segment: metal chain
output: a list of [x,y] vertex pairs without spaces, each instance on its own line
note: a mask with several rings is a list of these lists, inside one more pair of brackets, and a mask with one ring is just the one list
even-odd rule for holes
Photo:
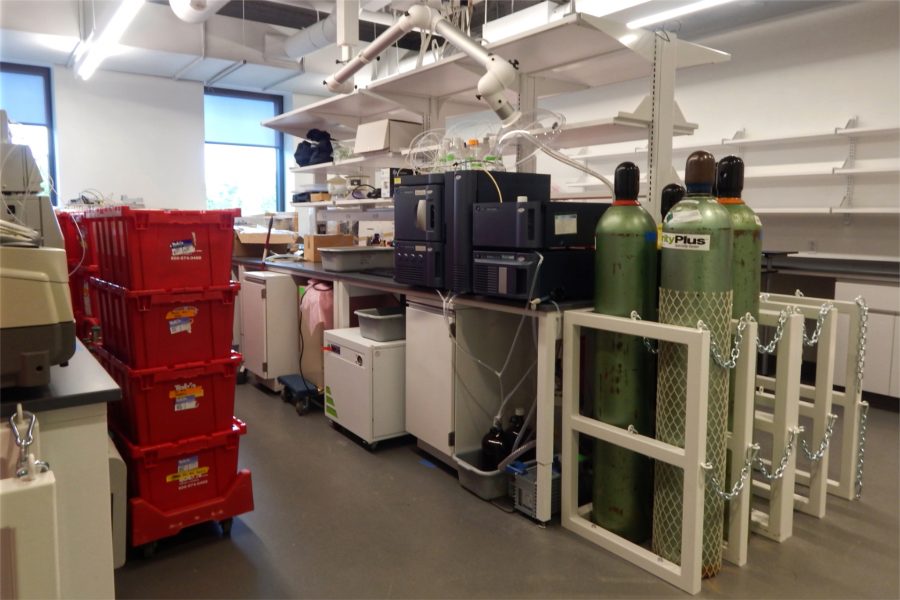
[[860,427],[857,452],[856,479],[856,488],[855,499],[860,499],[863,485],[862,480],[866,439],[867,419],[869,403],[864,401],[860,403],[861,410],[860,415]]
[[858,296],[855,300],[859,314],[859,333],[857,342],[858,348],[858,352],[856,370],[856,380],[857,390],[861,393],[865,364],[865,357],[867,348],[868,308],[865,300],[862,296]]
[[706,471],[708,478],[707,482],[716,494],[726,501],[730,501],[739,496],[742,492],[749,477],[753,465],[757,460],[758,452],[760,448],[758,444],[754,443],[747,448],[746,457],[744,464],[740,471],[740,476],[729,492],[723,491],[719,482],[716,477],[712,474],[713,468],[710,462],[702,464],[700,467]]
[[[775,334],[768,344],[763,345],[757,336],[757,351],[761,354],[775,354],[778,344],[782,338],[784,333],[784,326],[789,316],[798,310],[793,306],[789,306],[781,310],[777,321]],[[764,301],[768,299],[768,295],[766,293]]]
[[[740,346],[742,342],[744,331],[749,323],[755,320],[751,314],[747,313],[739,319],[734,337],[729,359],[727,360],[723,357],[722,353],[715,340],[710,339],[710,352],[715,362],[721,367],[727,369],[734,369],[740,357]],[[697,324],[697,328],[702,330],[709,331],[708,326],[700,319]]]
[[[28,426],[24,438],[20,434],[17,423],[17,417],[20,413],[17,411],[10,415],[8,422],[16,445],[19,449],[19,455],[16,466],[16,475],[19,479],[28,477],[30,472],[28,448],[32,445],[34,440],[33,433],[36,422],[36,416],[32,413],[28,411],[21,411],[22,420],[27,419]],[[40,468],[41,473],[49,470],[49,464],[44,461],[37,460],[33,464]]]
[[804,321],[803,334],[804,344],[809,347],[815,346],[820,338],[822,327],[825,319],[833,307],[833,303],[827,302],[821,305],[817,318],[815,327],[812,336],[807,336],[806,330]]
[[[658,344],[654,345],[652,340],[648,339],[650,338],[643,337],[642,340],[646,350],[652,354],[658,354],[659,351]],[[642,319],[638,312],[633,310],[630,314],[630,317],[632,320],[641,321]]]
[[818,462],[824,457],[829,447],[831,439],[833,435],[833,430],[834,424],[837,419],[837,415],[832,413],[828,415],[828,420],[826,426],[825,433],[821,442],[819,443],[817,451],[814,453],[810,451],[805,440],[801,438],[799,443],[801,448],[808,459],[813,462]]
[[[856,296],[855,301],[859,314],[859,332],[857,343],[856,386],[857,393],[861,396],[867,346],[868,314],[869,309],[863,296]],[[862,480],[866,438],[867,418],[869,406],[868,402],[862,401],[860,405],[861,410],[860,414],[855,487],[855,498],[860,499],[862,491]]]
[[767,469],[762,459],[756,458],[756,470],[766,479],[770,481],[780,480],[784,476],[784,472],[787,468],[788,462],[793,451],[794,445],[798,434],[803,431],[803,427],[790,428],[788,442],[786,448],[777,468],[771,474]]

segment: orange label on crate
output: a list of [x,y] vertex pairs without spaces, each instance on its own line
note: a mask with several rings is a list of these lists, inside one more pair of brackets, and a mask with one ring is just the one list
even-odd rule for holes
[[166,477],[166,481],[169,482],[177,481],[180,483],[192,480],[206,475],[209,471],[209,467],[200,467],[187,471],[183,471],[171,474]]
[[174,400],[174,408],[175,412],[197,408],[199,404],[197,399],[204,396],[204,392],[203,387],[192,383],[187,383],[183,384],[176,384],[174,389],[170,390],[168,395],[170,399]]
[[207,466],[203,467],[199,466],[199,456],[194,456],[186,457],[178,460],[178,468],[177,472],[166,476],[166,483],[178,482],[178,490],[205,485],[207,482],[208,475],[210,468]]
[[166,317],[169,324],[170,334],[185,333],[191,333],[192,327],[193,319],[199,312],[199,308],[192,306],[181,306],[167,312]]

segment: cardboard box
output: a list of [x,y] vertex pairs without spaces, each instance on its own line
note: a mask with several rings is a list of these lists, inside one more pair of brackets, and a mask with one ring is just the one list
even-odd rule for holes
[[[234,229],[235,234],[233,252],[233,256],[260,258],[262,257],[268,232],[266,228],[239,226]],[[296,233],[287,230],[273,229],[269,241],[269,254],[279,254],[288,252],[289,248],[296,240]]]
[[354,236],[347,234],[313,234],[304,237],[304,260],[311,262],[321,262],[321,257],[318,250],[324,247],[342,247],[354,245]]
[[357,132],[354,149],[354,153],[358,154],[367,152],[384,151],[398,152],[403,149],[408,147],[413,138],[424,130],[421,124],[385,119],[359,125]]

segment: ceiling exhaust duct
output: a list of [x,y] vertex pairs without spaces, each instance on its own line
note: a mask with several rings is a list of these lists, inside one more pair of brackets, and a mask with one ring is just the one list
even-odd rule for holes
[[199,23],[207,20],[227,4],[231,0],[169,0],[170,6],[175,14],[182,20],[189,23]]

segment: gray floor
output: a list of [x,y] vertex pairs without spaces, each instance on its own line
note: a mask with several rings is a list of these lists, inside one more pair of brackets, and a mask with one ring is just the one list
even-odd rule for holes
[[[117,595],[122,598],[227,598],[284,597],[352,598],[517,597],[670,598],[688,595],[562,529],[557,521],[544,528],[517,514],[508,514],[466,492],[448,472],[434,466],[407,441],[383,446],[373,454],[329,427],[320,411],[299,418],[291,407],[251,386],[240,386],[235,412],[249,424],[241,446],[241,466],[252,469],[256,510],[235,520],[231,539],[220,538],[214,525],[200,526],[164,543],[152,559],[132,558],[116,575]],[[793,537],[781,545],[752,535],[748,563],[743,569],[727,564],[717,578],[704,582],[700,598],[900,598],[900,530],[898,526],[898,414],[872,410],[866,459],[865,492],[860,503],[830,497],[824,521],[796,513]]]

